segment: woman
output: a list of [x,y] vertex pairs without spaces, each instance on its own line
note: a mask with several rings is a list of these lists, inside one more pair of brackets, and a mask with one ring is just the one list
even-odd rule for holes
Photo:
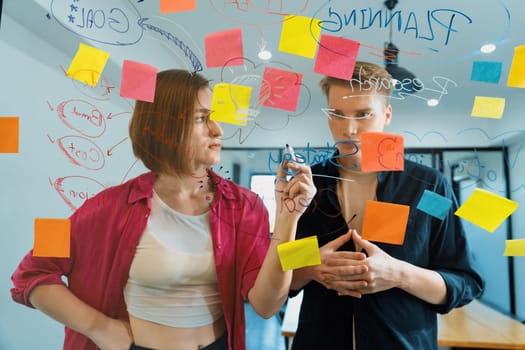
[[[12,277],[15,287],[11,290],[14,301],[37,308],[66,326],[64,349],[87,350],[167,349],[171,350],[202,349],[245,349],[244,301],[249,302],[257,313],[267,318],[279,310],[286,299],[291,281],[291,271],[282,271],[276,249],[278,244],[294,239],[296,225],[302,210],[277,210],[274,232],[270,240],[268,214],[262,202],[254,193],[218,176],[209,167],[219,162],[222,130],[218,123],[210,119],[212,95],[208,81],[198,74],[180,70],[169,70],[158,73],[154,103],[137,101],[130,125],[130,136],[134,153],[151,171],[120,185],[109,188],[88,200],[71,217],[71,256],[67,258],[39,258],[27,253]],[[308,166],[288,161],[280,167],[276,183],[276,200],[279,209],[281,202],[293,200],[297,203],[306,203],[316,193]],[[296,174],[292,180],[286,181],[286,168]],[[67,277],[67,287],[62,280],[63,276]]]

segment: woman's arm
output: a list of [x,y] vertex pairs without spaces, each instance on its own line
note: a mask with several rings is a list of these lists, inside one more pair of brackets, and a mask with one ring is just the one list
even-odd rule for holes
[[29,299],[33,306],[57,321],[74,330],[85,335],[93,341],[97,346],[103,350],[127,350],[132,342],[132,338],[129,323],[125,321],[112,319],[87,304],[74,295],[67,287],[61,284],[50,284],[48,285],[39,285],[32,290]]
[[277,250],[278,245],[295,239],[298,219],[308,206],[316,191],[312,178],[311,170],[308,166],[294,162],[287,162],[286,167],[295,174],[291,181],[286,181],[286,173],[283,169],[283,165],[279,166],[276,179],[276,214],[274,230],[267,254],[254,285],[248,293],[249,302],[257,313],[263,317],[268,318],[277,312],[287,299],[292,279],[292,271],[283,271],[281,265]]

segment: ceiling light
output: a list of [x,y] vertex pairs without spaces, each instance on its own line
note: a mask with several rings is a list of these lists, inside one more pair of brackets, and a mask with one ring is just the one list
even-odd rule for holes
[[496,49],[496,45],[494,44],[491,43],[483,45],[480,49],[481,52],[486,54],[494,52]]
[[431,107],[434,107],[438,105],[439,104],[439,100],[437,99],[430,99],[427,101],[427,105]]
[[263,49],[261,49],[258,54],[258,57],[262,60],[268,60],[272,58],[272,54],[269,50]]
[[[385,68],[390,74],[395,81],[395,90],[398,90],[398,93],[412,94],[422,89],[423,85],[419,79],[411,72],[404,68],[399,66],[398,63],[399,49],[392,43],[392,23],[390,24],[389,42],[385,43],[384,52],[384,58]],[[391,13],[394,8],[399,0],[386,0],[384,4]]]

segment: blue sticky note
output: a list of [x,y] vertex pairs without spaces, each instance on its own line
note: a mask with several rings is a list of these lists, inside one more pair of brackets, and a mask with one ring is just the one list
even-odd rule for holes
[[502,70],[502,63],[500,62],[478,61],[474,61],[473,64],[471,76],[471,81],[476,81],[492,83],[498,83],[500,79]]
[[451,200],[429,190],[425,190],[416,208],[441,220],[445,218],[452,204]]

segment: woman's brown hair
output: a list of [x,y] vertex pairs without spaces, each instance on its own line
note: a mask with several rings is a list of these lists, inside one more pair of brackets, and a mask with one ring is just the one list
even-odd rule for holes
[[129,128],[129,132],[134,155],[142,161],[147,168],[156,173],[172,174],[186,172],[188,161],[193,155],[194,151],[189,146],[194,123],[194,110],[199,90],[204,87],[209,87],[209,81],[199,74],[184,70],[172,69],[163,71],[157,74],[154,102],[136,101]]

